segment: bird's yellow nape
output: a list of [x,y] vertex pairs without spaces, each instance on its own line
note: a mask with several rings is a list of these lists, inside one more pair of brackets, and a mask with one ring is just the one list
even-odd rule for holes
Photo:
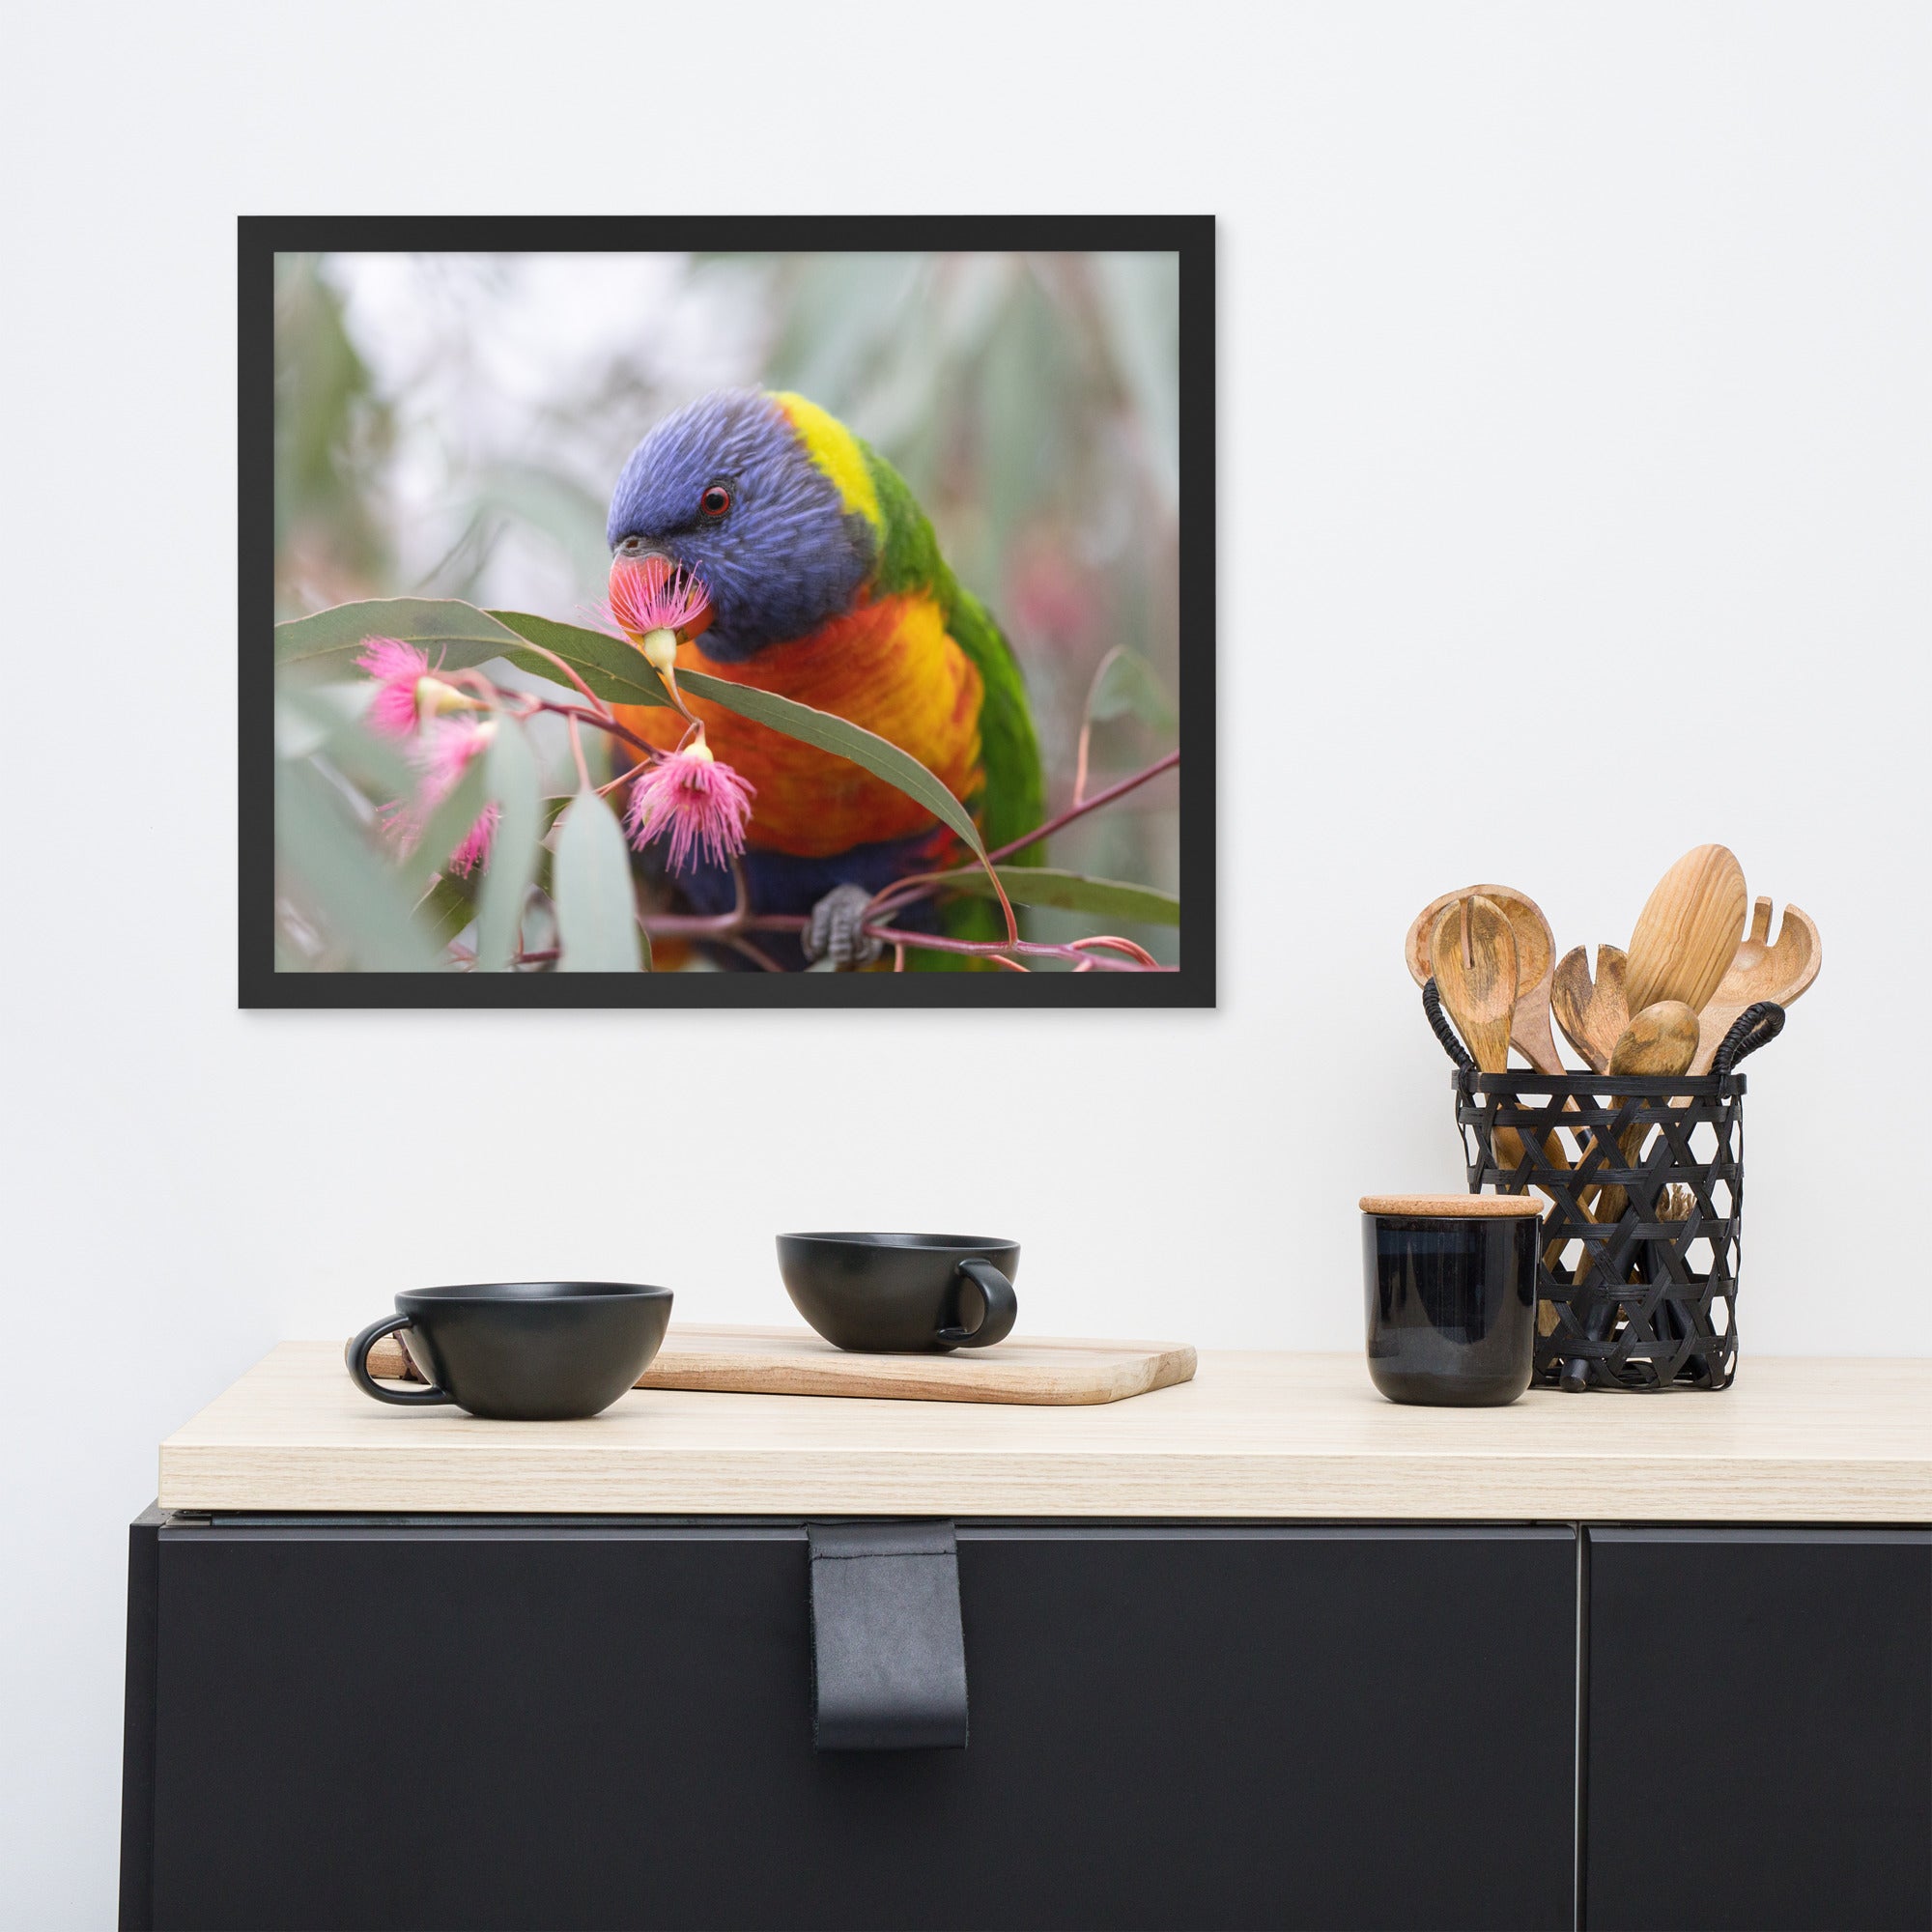
[[816,466],[839,490],[844,510],[863,514],[876,530],[883,530],[883,518],[872,477],[857,440],[845,426],[820,407],[796,392],[773,392],[773,399],[790,421]]

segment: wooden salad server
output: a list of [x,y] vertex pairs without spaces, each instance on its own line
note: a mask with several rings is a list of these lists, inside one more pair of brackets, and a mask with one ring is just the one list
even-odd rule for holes
[[1573,948],[1555,967],[1551,1001],[1556,1019],[1566,1038],[1594,1073],[1607,1073],[1615,1045],[1630,1024],[1625,986],[1626,955],[1622,949],[1606,944],[1598,946],[1596,973],[1592,981],[1584,947]]
[[1814,982],[1822,960],[1822,946],[1816,923],[1799,908],[1787,902],[1776,942],[1769,940],[1773,902],[1769,896],[1759,896],[1755,901],[1749,930],[1736,948],[1729,967],[1700,1016],[1700,1040],[1690,1069],[1693,1074],[1708,1073],[1726,1033],[1745,1009],[1759,1001],[1772,1001],[1786,1008]]
[[1481,1071],[1499,1074],[1507,1069],[1518,971],[1517,949],[1510,921],[1496,902],[1477,893],[1457,898],[1441,909],[1431,930],[1426,978],[1434,976],[1439,997]]
[[1510,1033],[1510,1041],[1536,1071],[1556,1075],[1565,1071],[1550,1028],[1551,990],[1555,957],[1551,928],[1538,905],[1515,889],[1492,885],[1476,885],[1437,896],[1415,917],[1405,941],[1405,958],[1417,986],[1424,984],[1432,974],[1431,939],[1445,908],[1473,896],[1485,897],[1500,909],[1508,921],[1516,948],[1517,975]]

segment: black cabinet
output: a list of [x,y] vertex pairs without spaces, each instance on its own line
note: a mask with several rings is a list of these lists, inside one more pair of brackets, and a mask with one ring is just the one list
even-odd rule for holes
[[1577,1546],[1571,1529],[960,1523],[957,1560],[972,1726],[965,1751],[814,1753],[811,1738],[806,1530],[796,1521],[291,1520],[189,1523],[155,1517],[135,1528],[123,1923],[169,1927],[1567,1926],[1573,1923]]
[[977,1522],[958,1525],[956,1561],[971,1716],[967,1749],[825,1753],[812,1748],[807,1526],[794,1520],[177,1519],[151,1512],[133,1531],[122,1923],[166,1927],[1473,1926],[1932,1928],[1932,1531]]
[[1590,1529],[1584,1922],[1592,1928],[1922,1928],[1932,1925],[1932,1533],[1782,1529]]

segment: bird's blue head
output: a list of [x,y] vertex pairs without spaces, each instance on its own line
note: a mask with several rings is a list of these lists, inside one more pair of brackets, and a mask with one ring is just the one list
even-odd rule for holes
[[803,398],[738,389],[708,394],[659,422],[632,451],[613,492],[607,531],[614,561],[660,554],[696,576],[710,596],[710,623],[698,641],[705,654],[723,662],[739,662],[769,644],[807,636],[848,608],[873,568],[879,551],[877,503],[859,445],[843,426]]

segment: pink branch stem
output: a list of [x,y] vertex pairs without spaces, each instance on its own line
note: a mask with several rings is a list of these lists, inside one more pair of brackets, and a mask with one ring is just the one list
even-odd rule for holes
[[1128,793],[1167,770],[1179,765],[1180,753],[1177,749],[1137,773],[1080,801],[1027,834],[1000,847],[988,856],[996,862],[1052,835],[1066,825]]

